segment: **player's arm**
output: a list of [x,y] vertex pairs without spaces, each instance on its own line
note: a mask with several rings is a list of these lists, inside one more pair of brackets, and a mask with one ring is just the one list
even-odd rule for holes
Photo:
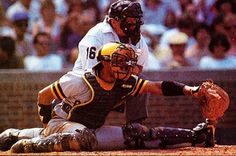
[[50,85],[41,90],[38,94],[38,102],[37,102],[39,110],[39,116],[43,124],[46,125],[49,121],[51,118],[52,106],[51,102],[55,99],[63,100],[68,98],[83,94],[87,91],[86,89],[87,85],[84,85],[84,81],[82,77],[77,75],[78,74],[74,74],[74,72],[69,72],[63,76],[57,81],[56,81]]
[[185,84],[179,82],[173,81],[152,81],[142,80],[144,81],[142,86],[138,87],[140,88],[140,90],[139,94],[145,93],[149,93],[157,95],[172,96],[173,96],[192,95],[194,91],[195,91],[199,88],[197,87],[195,87],[189,86]]
[[48,123],[51,118],[52,108],[52,102],[54,99],[58,99],[63,100],[65,98],[66,98],[58,81],[57,81],[52,84],[39,91],[38,96],[37,104],[38,108],[38,111],[39,117],[41,121],[44,125],[44,126]]
[[48,86],[43,89],[39,91],[38,96],[37,103],[38,109],[38,113],[40,120],[43,124],[43,125],[45,128],[47,124],[51,118],[52,106],[51,104],[52,102],[55,98],[55,96],[53,94],[51,89],[51,85]]
[[54,96],[52,92],[51,91],[51,86],[52,85],[48,86],[43,89],[39,91],[38,95],[38,99],[37,103],[43,105],[51,105],[51,104],[55,97]]

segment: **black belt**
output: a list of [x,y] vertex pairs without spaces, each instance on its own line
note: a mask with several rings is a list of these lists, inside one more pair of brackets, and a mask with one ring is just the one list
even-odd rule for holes
[[69,113],[69,112],[72,108],[72,106],[64,102],[62,103],[62,107],[61,107],[63,111],[67,113],[68,115]]

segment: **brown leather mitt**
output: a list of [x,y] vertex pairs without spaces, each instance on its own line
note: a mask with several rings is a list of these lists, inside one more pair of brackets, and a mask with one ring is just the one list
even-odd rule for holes
[[209,120],[216,121],[221,117],[223,116],[229,105],[230,101],[229,97],[226,91],[225,91],[220,87],[218,85],[214,84],[212,80],[207,80],[200,85],[198,90],[195,94],[194,96],[198,99],[199,99],[201,104],[200,106],[201,112],[204,118],[208,118]]

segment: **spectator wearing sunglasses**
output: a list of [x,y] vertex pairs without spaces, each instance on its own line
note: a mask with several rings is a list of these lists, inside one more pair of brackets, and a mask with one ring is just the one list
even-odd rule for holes
[[32,36],[27,32],[28,24],[29,17],[27,12],[22,12],[23,11],[19,12],[15,12],[12,17],[11,20],[12,26],[14,30],[15,34],[16,44],[16,51],[18,52],[17,55],[25,57],[25,56],[30,55],[34,53],[33,48],[31,41],[32,40]]

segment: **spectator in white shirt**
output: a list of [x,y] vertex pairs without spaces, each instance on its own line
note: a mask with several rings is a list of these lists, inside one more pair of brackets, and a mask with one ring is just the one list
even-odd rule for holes
[[217,69],[236,68],[236,57],[232,55],[227,55],[231,45],[226,35],[218,33],[216,33],[211,39],[209,46],[209,49],[212,55],[203,57],[200,61],[199,67],[203,69]]
[[35,35],[33,42],[36,51],[36,55],[32,55],[26,56],[24,60],[25,68],[32,71],[50,71],[61,70],[63,66],[63,61],[62,57],[58,54],[54,54],[51,52],[51,37],[48,33],[42,32],[39,33]]

